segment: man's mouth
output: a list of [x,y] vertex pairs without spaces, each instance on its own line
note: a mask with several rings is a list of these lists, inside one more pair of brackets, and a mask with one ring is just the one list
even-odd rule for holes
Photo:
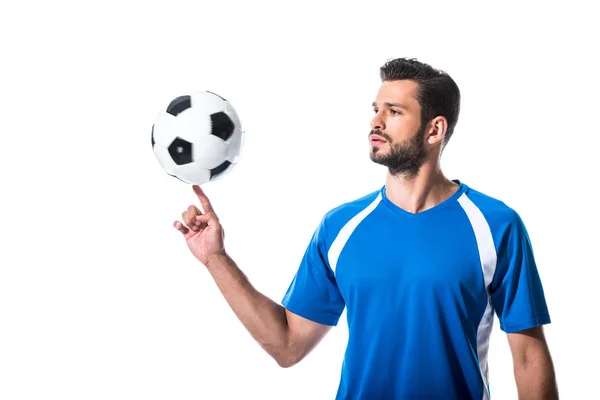
[[386,143],[386,140],[382,137],[374,134],[369,137],[370,144],[382,144]]

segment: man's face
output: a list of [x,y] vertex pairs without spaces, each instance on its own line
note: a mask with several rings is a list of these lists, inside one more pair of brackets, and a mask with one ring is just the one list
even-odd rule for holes
[[415,81],[402,80],[383,82],[373,104],[375,114],[371,122],[371,132],[369,133],[370,155],[371,160],[387,167],[393,175],[401,174],[411,176],[416,174],[427,158],[427,154],[424,141],[425,126],[421,126],[421,113],[420,106],[415,96],[418,85]]

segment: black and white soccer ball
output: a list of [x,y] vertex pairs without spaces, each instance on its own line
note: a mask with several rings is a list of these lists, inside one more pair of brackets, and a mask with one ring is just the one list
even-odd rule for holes
[[244,133],[238,115],[230,103],[220,96],[209,91],[197,91],[182,95],[172,100],[166,109],[158,115],[152,127],[152,147],[155,155],[166,173],[186,183],[199,185],[207,182],[221,179],[229,173],[238,162],[244,139]]

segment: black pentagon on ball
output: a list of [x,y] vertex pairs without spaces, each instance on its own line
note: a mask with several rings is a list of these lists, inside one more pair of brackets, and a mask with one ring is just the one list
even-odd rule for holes
[[227,140],[232,136],[234,129],[234,124],[227,114],[223,112],[218,112],[211,115],[211,121],[212,125],[211,134],[215,135],[223,140]]
[[192,162],[192,143],[178,137],[168,146],[168,151],[173,161],[178,165],[182,165],[187,164]]
[[231,164],[231,162],[226,160],[223,163],[216,167],[210,170],[210,179],[212,179],[216,177],[225,171]]
[[171,101],[171,102],[167,108],[166,112],[174,116],[176,116],[182,112],[190,108],[191,106],[191,96],[187,95],[183,95],[185,96],[180,96]]
[[154,125],[152,125],[151,139],[152,147],[153,149],[155,145],[154,134]]

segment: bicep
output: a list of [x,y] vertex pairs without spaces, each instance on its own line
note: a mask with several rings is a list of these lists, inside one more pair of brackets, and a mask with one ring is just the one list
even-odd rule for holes
[[285,311],[288,324],[288,347],[295,363],[299,361],[309,354],[326,335],[331,330],[332,326],[319,323],[303,317],[290,311],[286,307]]
[[532,328],[517,332],[507,334],[508,341],[515,367],[526,367],[533,362],[538,360],[542,357],[546,357],[549,353],[548,347],[542,325]]

